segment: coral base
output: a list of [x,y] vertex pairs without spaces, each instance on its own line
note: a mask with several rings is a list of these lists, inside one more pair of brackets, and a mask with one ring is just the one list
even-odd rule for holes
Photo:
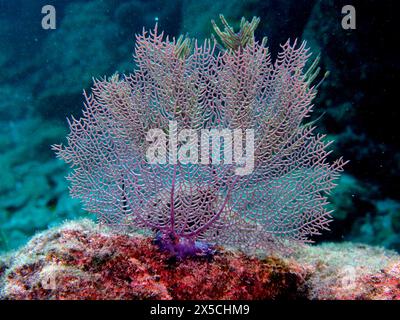
[[[371,263],[363,259],[363,253],[371,259],[371,248],[327,248],[309,247],[300,249],[291,259],[273,256],[254,257],[230,250],[219,248],[216,254],[210,257],[198,257],[177,259],[160,250],[149,237],[137,234],[131,235],[116,234],[102,229],[87,220],[69,223],[36,236],[23,248],[16,252],[0,259],[1,295],[3,299],[263,299],[400,299],[400,265],[398,256],[376,249],[374,253],[378,262]],[[346,251],[349,258],[358,258],[359,264],[345,269],[337,260],[339,256],[346,256]],[[372,268],[384,268],[380,271],[376,271]],[[343,270],[351,271],[343,275]]]

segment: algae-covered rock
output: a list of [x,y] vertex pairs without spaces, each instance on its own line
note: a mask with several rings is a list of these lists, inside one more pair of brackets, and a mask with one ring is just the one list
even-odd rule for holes
[[236,250],[219,247],[213,256],[196,256],[178,259],[163,251],[147,235],[138,233],[119,233],[100,226],[88,220],[81,220],[70,222],[37,235],[23,248],[0,258],[0,294],[3,299],[199,299],[388,299],[400,299],[399,279],[400,271],[400,257],[393,252],[363,245],[349,244],[326,244],[319,246],[298,246],[288,257],[271,254],[266,255],[250,256]]

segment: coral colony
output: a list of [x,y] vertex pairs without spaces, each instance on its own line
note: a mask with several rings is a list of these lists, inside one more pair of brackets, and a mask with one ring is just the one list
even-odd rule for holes
[[314,126],[305,120],[312,110],[312,101],[316,94],[316,87],[313,83],[318,74],[318,57],[305,67],[310,55],[305,43],[285,42],[275,62],[271,62],[265,38],[257,42],[253,34],[260,20],[255,17],[250,23],[243,18],[236,34],[221,15],[224,31],[212,22],[218,38],[201,42],[184,37],[170,39],[156,29],[137,35],[134,58],[137,66],[133,74],[96,80],[90,95],[84,93],[86,101],[82,119],[69,121],[70,129],[66,146],[58,145],[52,146],[58,156],[70,164],[73,170],[69,176],[71,196],[82,199],[88,211],[96,213],[101,223],[120,228],[151,229],[161,247],[180,257],[212,251],[212,245],[228,245],[251,251],[283,248],[286,240],[303,243],[310,241],[309,237],[328,227],[330,212],[326,210],[327,195],[333,187],[345,163],[341,158],[329,164],[327,146],[323,135],[314,134]]

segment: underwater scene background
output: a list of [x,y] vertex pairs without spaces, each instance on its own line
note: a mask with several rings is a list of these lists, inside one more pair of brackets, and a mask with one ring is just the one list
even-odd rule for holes
[[[242,16],[251,19],[254,15],[262,18],[255,37],[267,36],[273,58],[287,38],[305,39],[314,53],[320,53],[322,74],[329,70],[329,75],[319,89],[311,120],[317,120],[317,130],[334,140],[332,158],[342,156],[350,162],[330,198],[334,219],[328,231],[314,241],[350,241],[382,246],[400,251],[400,196],[397,188],[400,184],[400,161],[398,124],[399,114],[395,85],[399,72],[398,54],[394,48],[396,28],[392,1],[273,0],[249,1],[196,0],[156,1],[103,0],[83,1],[62,0],[0,1],[0,252],[12,250],[24,244],[37,232],[70,219],[89,216],[82,210],[80,202],[70,198],[66,179],[67,166],[55,157],[49,146],[65,140],[67,129],[66,117],[73,115],[78,118],[83,104],[82,89],[89,90],[93,77],[111,76],[114,72],[131,73],[135,66],[132,57],[135,34],[141,32],[142,28],[153,28],[156,22],[168,34],[176,37],[183,33],[202,40],[212,33],[211,19],[218,19],[220,12],[237,27]],[[357,9],[356,29],[343,30],[341,7],[349,3]],[[42,6],[50,4],[56,8],[56,29],[43,30],[41,23],[43,17]]]

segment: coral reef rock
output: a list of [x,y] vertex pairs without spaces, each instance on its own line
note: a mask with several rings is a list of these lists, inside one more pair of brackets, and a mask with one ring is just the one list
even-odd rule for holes
[[5,299],[197,299],[212,299],[400,299],[400,258],[396,253],[364,245],[327,243],[319,246],[301,246],[291,250],[290,257],[269,254],[253,256],[227,248],[218,248],[213,256],[198,256],[182,259],[177,259],[160,249],[148,235],[139,233],[120,233],[100,226],[89,220],[85,219],[66,223],[57,228],[53,228],[35,236],[27,245],[16,251],[0,257],[0,298]]

